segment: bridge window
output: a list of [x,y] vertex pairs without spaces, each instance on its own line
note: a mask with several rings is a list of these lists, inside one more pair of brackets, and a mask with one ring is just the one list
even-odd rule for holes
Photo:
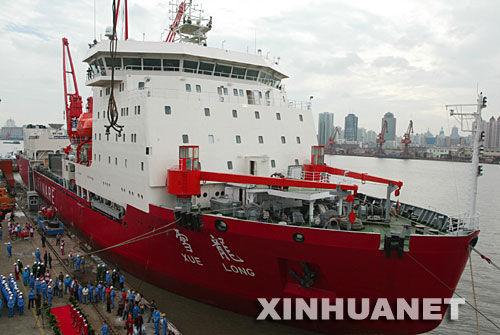
[[182,136],[182,140],[184,144],[185,144],[189,143],[189,139],[187,134],[183,134]]
[[276,118],[277,120],[281,120],[281,115],[278,111],[278,113],[276,113]]
[[261,71],[259,79],[259,82],[261,82],[265,84],[269,84],[271,77],[272,76],[268,74],[262,71]]
[[297,144],[301,144],[301,140],[300,137],[297,136],[296,138]]
[[171,106],[164,106],[164,110],[166,115],[171,115]]
[[191,85],[189,84],[185,84],[186,93],[187,92],[191,92]]
[[115,58],[113,63],[113,61],[112,58],[108,57],[105,58],[106,65],[108,68],[112,68],[113,67],[116,69],[120,69],[122,66],[122,62],[120,57]]
[[210,109],[208,108],[204,108],[204,112],[205,116],[210,116]]
[[141,62],[141,58],[123,58],[123,65],[125,69],[137,70],[141,70],[142,68]]
[[232,114],[233,118],[237,118],[238,117],[237,110],[232,110]]
[[199,68],[198,71],[199,74],[210,75],[214,74],[213,73],[214,68],[215,64],[213,63],[200,62]]
[[295,165],[300,165],[299,160],[300,159],[295,159]]
[[255,111],[255,117],[256,119],[260,119],[260,112],[259,111]]
[[196,85],[196,91],[197,93],[201,93],[201,86],[200,85]]
[[303,122],[303,115],[301,114],[299,114],[299,121],[302,122]]
[[194,61],[184,60],[183,63],[183,70],[184,72],[195,73],[197,72],[198,64],[198,62]]
[[259,71],[257,70],[248,69],[246,75],[246,79],[249,80],[255,81],[257,80]]
[[228,88],[224,87],[223,88],[224,95],[228,95]]
[[141,81],[139,82],[138,83],[138,88],[139,90],[143,90],[145,87],[145,82]]
[[146,70],[161,71],[162,67],[162,63],[161,65],[162,60],[160,59],[150,59],[146,58],[144,59],[143,60],[143,69]]
[[236,135],[236,142],[237,144],[241,144],[241,136],[240,135]]
[[233,169],[233,165],[232,161],[227,161],[227,166],[229,170],[232,170]]
[[233,94],[234,96],[238,96],[238,89],[234,88],[236,89],[233,89]]
[[215,70],[214,75],[216,76],[229,77],[232,69],[232,66],[221,64],[217,64],[215,68]]
[[179,71],[180,63],[181,62],[177,59],[163,59],[163,70],[166,71]]
[[274,168],[276,167],[276,164],[275,160],[271,160],[271,167]]
[[258,138],[259,144],[263,144],[264,142],[263,136],[258,136]]
[[233,70],[231,76],[232,78],[243,79],[244,79],[246,71],[246,69],[244,68],[237,67],[233,67]]
[[244,93],[242,89],[239,89],[239,96],[243,97],[244,95]]
[[286,140],[285,136],[281,136],[281,142],[282,144],[286,144]]

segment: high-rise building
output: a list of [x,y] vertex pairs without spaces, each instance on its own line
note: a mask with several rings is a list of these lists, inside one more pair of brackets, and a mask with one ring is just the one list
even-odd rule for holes
[[387,128],[384,134],[384,139],[387,141],[394,141],[396,137],[396,119],[392,113],[388,112],[384,115],[384,116],[382,120],[382,128],[384,124],[384,122],[387,122]]
[[367,132],[365,128],[358,128],[357,137],[357,141],[359,142],[366,143],[366,134]]
[[450,138],[453,139],[458,139],[460,136],[458,131],[459,131],[458,127],[457,126],[453,126],[451,131]]
[[333,136],[334,128],[334,114],[332,113],[327,112],[323,113],[319,113],[318,135],[318,144],[321,145],[326,146],[330,137]]
[[375,143],[377,138],[377,133],[374,131],[372,130],[370,130],[366,132],[366,136],[365,139],[366,143]]
[[357,141],[358,139],[358,118],[355,114],[349,113],[345,118],[345,122],[344,139],[347,141]]
[[485,131],[485,146],[491,148],[496,148],[500,147],[500,116],[497,120],[496,118],[492,116],[489,121],[490,122],[483,121],[483,129],[481,130]]

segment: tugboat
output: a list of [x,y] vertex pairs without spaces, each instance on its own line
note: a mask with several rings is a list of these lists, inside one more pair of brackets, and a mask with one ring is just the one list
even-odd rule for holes
[[[92,44],[84,60],[89,66],[86,85],[93,89],[84,109],[78,89],[68,39],[63,39],[63,57],[68,145],[51,167],[19,154],[18,161],[26,184],[32,176],[34,188],[48,204],[57,208],[60,220],[99,252],[129,272],[167,290],[216,306],[256,317],[262,310],[258,298],[300,298],[309,303],[321,298],[385,298],[392,304],[398,299],[451,298],[469,257],[469,248],[477,242],[479,231],[475,207],[465,217],[455,217],[394,200],[402,190],[403,182],[327,166],[324,161],[324,147],[317,145],[311,103],[290,100],[282,83],[287,77],[277,62],[261,56],[208,47],[206,34],[212,29],[212,18],[206,20],[200,8],[189,1],[178,2],[167,39],[164,43],[128,40],[127,14],[124,39],[117,39],[116,27],[119,8],[115,9],[112,28],[107,30],[108,39]],[[439,304],[439,320],[408,319],[400,320],[311,320],[283,321],[288,324],[325,333],[383,333],[412,334],[430,331],[439,325],[448,305]],[[367,182],[379,184],[388,191],[385,199],[359,193],[358,186]],[[483,107],[478,101],[477,121]]]

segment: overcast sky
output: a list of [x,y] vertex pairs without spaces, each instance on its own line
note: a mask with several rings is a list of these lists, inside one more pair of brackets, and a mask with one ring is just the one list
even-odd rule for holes
[[[446,134],[456,122],[447,116],[444,105],[451,103],[474,103],[478,86],[488,97],[488,106],[483,117],[500,116],[500,41],[498,34],[500,27],[500,1],[494,0],[398,0],[280,1],[276,0],[232,1],[208,0],[202,3],[207,16],[213,16],[213,28],[208,37],[209,46],[227,49],[255,53],[255,36],[258,48],[271,58],[280,57],[280,63],[290,78],[284,82],[291,100],[307,100],[312,94],[314,113],[334,112],[336,125],[344,127],[344,117],[351,112],[359,116],[359,126],[379,131],[381,118],[385,112],[391,112],[397,117],[397,132],[400,136],[406,129],[409,121],[413,119],[415,132],[425,132],[429,128],[435,135],[443,126]],[[62,36],[68,37],[76,66],[81,94],[85,99],[91,91],[84,87],[86,64],[81,62],[94,36],[94,0],[71,1],[55,0],[46,1],[0,0],[0,125],[10,116],[19,124],[61,122],[64,108],[62,77]],[[130,38],[160,41],[162,30],[169,25],[168,1],[129,1]],[[111,21],[111,0],[96,0],[96,27],[98,40]]]

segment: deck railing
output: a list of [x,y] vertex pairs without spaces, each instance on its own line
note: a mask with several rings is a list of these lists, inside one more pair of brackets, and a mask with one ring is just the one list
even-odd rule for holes
[[477,216],[472,217],[467,215],[460,216],[452,216],[448,217],[448,223],[447,225],[449,233],[454,233],[458,234],[459,232],[466,231],[473,231],[479,229],[479,217]]

